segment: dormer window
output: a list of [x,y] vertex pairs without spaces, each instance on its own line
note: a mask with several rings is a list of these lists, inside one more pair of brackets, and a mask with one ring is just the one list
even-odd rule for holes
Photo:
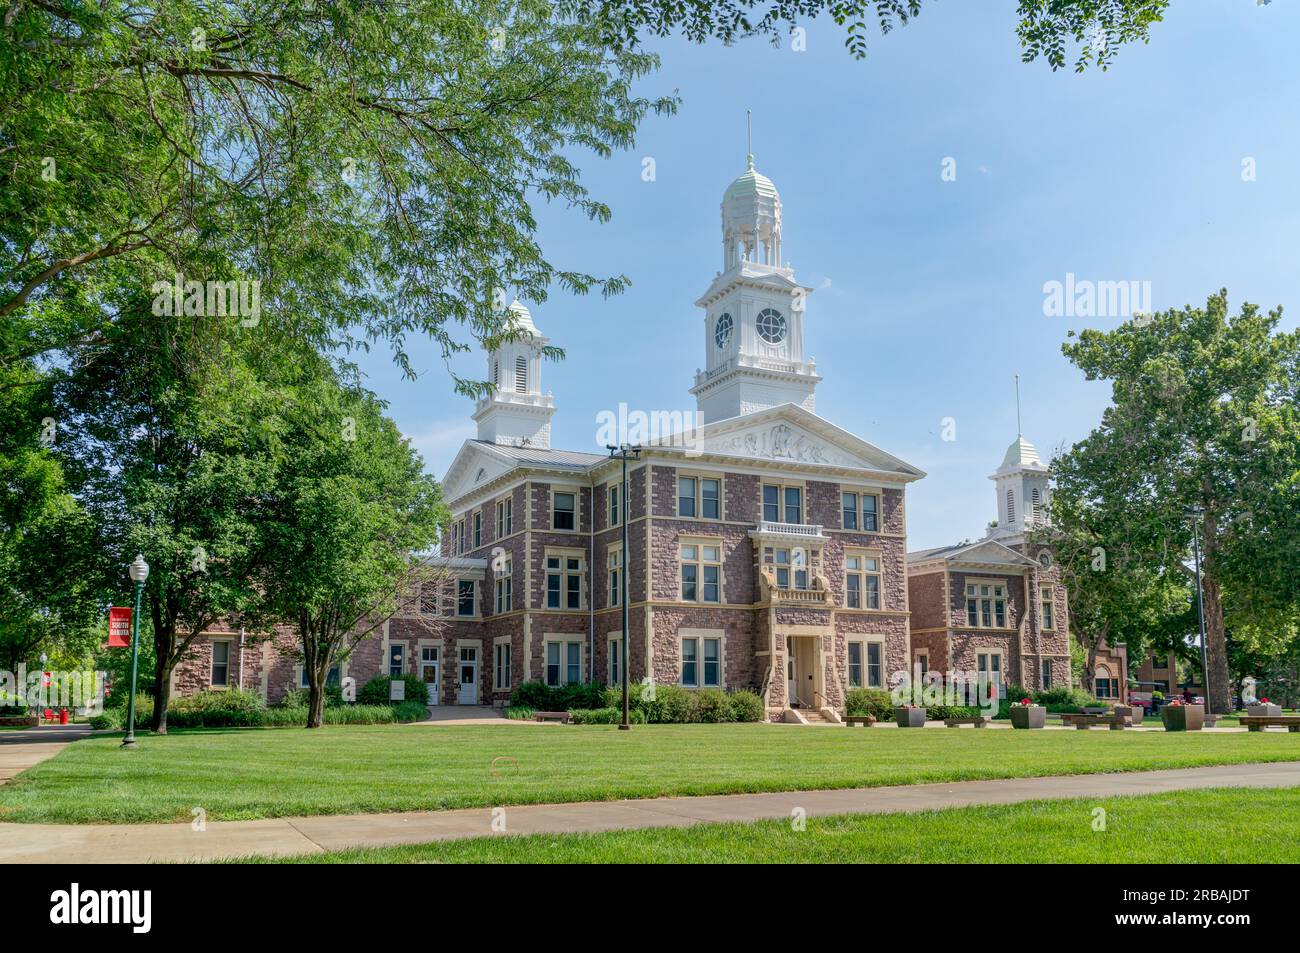
[[756,322],[756,328],[763,341],[771,345],[779,344],[785,339],[787,327],[785,317],[777,310],[770,308],[766,308],[759,312]]

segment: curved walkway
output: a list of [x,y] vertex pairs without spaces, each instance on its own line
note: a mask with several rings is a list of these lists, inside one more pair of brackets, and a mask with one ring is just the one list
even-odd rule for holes
[[798,808],[810,815],[905,812],[1045,799],[1146,794],[1211,787],[1275,788],[1300,786],[1300,761],[1156,771],[834,790],[574,803],[444,811],[290,818],[208,823],[198,830],[193,824],[93,825],[0,824],[0,863],[119,863],[196,860],[255,855],[286,855],[493,835],[494,820],[512,834],[598,832],[629,828],[685,827],[697,824],[787,818]]
[[21,729],[0,731],[0,784],[7,782],[19,773],[55,755],[73,741],[91,736],[89,725],[79,724],[64,726],[39,726]]

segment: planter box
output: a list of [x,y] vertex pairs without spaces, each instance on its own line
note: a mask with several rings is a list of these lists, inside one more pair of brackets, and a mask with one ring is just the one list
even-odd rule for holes
[[1161,714],[1165,729],[1169,731],[1199,731],[1204,727],[1205,715],[1203,705],[1185,705],[1178,706],[1169,706],[1162,709]]
[[1255,716],[1278,716],[1282,714],[1281,705],[1271,704],[1255,704],[1248,706],[1246,710],[1248,715]]
[[39,715],[12,715],[10,716],[0,716],[0,727],[35,727],[39,725]]
[[1038,705],[1029,706],[1011,706],[1009,710],[1012,727],[1016,729],[1040,729],[1045,727],[1046,715],[1046,707]]
[[922,708],[899,708],[895,710],[895,717],[897,725],[902,728],[913,727],[924,727],[926,719],[926,709]]
[[1117,705],[1114,710],[1115,714],[1120,716],[1129,717],[1133,725],[1137,725],[1141,724],[1146,710],[1141,706],[1135,706]]

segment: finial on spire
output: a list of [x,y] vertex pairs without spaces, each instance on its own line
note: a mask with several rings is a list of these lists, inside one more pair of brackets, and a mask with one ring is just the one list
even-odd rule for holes
[[754,157],[752,153],[752,111],[747,109],[747,168],[752,170],[754,167]]
[[1018,381],[1018,374],[1014,375],[1016,400],[1017,424],[1018,437],[1023,436],[1021,421],[1020,399]]

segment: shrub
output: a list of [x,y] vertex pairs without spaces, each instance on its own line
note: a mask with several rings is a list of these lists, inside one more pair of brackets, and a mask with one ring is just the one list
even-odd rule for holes
[[504,710],[504,715],[507,719],[518,720],[531,720],[535,713],[535,709],[521,706],[512,705],[507,706]]
[[693,693],[690,718],[691,722],[712,723],[729,722],[733,720],[731,704],[728,695],[720,689],[714,688],[706,688]]
[[937,705],[935,706],[927,706],[927,720],[943,720],[951,718],[970,718],[983,714],[978,707],[954,705]]
[[652,701],[643,697],[641,706],[650,722],[678,724],[687,723],[691,720],[693,708],[691,693],[677,685],[657,685],[655,689],[655,697]]
[[266,706],[259,694],[249,691],[234,688],[223,690],[210,690],[172,699],[168,710],[170,718],[174,712],[187,712],[232,711],[251,712],[261,710]]
[[512,693],[510,701],[510,706],[537,710],[555,710],[548,706],[552,699],[551,689],[540,681],[528,681],[520,684]]
[[[573,724],[580,725],[607,724],[620,724],[622,720],[622,710],[621,705],[617,707],[607,707],[591,709],[574,709],[569,712]],[[645,724],[645,716],[641,711],[629,709],[629,723],[636,724]]]
[[396,678],[385,675],[376,676],[365,683],[357,694],[357,705],[395,705],[403,703],[391,701],[390,683],[401,680],[405,686],[405,701],[413,701],[423,705],[427,697],[427,685],[421,678],[412,674],[405,674]]
[[[643,702],[645,687],[643,682],[629,682],[629,709],[644,711]],[[607,687],[604,691],[604,706],[622,709],[622,691],[621,684]]]
[[852,689],[847,693],[846,702],[846,708],[849,715],[872,715],[879,721],[892,720],[895,706],[888,692],[880,689]]
[[428,718],[428,705],[422,700],[407,700],[395,705],[394,712],[396,721],[404,723],[422,721]]
[[[584,683],[574,682],[552,690],[555,707],[551,710],[597,709],[605,706],[605,691],[604,686],[596,682]],[[621,697],[618,705],[621,709]]]
[[765,720],[766,712],[762,699],[757,693],[746,690],[733,692],[729,697],[732,713],[732,720],[739,722],[759,722]]

